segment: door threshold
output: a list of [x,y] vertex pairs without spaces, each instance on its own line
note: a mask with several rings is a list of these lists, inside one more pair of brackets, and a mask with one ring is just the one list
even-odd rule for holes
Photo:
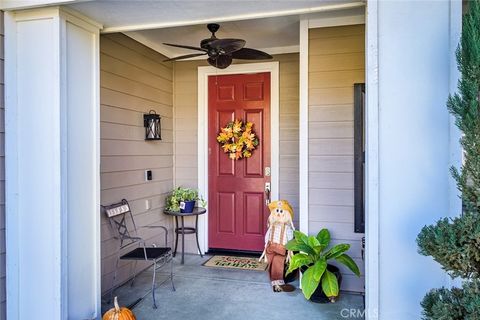
[[226,249],[210,248],[206,253],[206,254],[211,255],[223,255],[249,257],[257,257],[257,258],[261,256],[262,252],[256,251],[235,250],[233,249]]

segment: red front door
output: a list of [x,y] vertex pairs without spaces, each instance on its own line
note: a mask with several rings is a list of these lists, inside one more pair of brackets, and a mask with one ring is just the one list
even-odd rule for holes
[[[270,177],[265,175],[265,168],[270,167],[270,73],[260,73],[256,74],[211,76],[208,81],[209,89],[209,183],[209,248],[253,251],[262,251],[264,246],[264,237],[268,212],[265,202],[265,183],[270,182]],[[234,160],[229,159],[228,154],[224,153],[216,139],[220,129],[236,119],[252,122],[254,131],[259,139],[259,144],[253,152],[251,157]]]

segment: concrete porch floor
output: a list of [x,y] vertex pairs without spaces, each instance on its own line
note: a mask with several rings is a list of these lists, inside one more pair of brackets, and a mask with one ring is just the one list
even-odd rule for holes
[[[364,319],[359,315],[363,309],[363,299],[361,295],[342,292],[338,301],[334,304],[318,304],[305,300],[297,282],[292,283],[298,288],[294,293],[273,293],[266,272],[242,270],[209,268],[202,265],[210,256],[202,258],[198,255],[185,255],[185,264],[181,266],[179,254],[175,259],[174,280],[176,291],[172,292],[170,281],[165,281],[168,269],[168,265],[159,270],[157,274],[157,288],[156,293],[158,309],[152,309],[152,297],[150,291],[145,299],[136,305],[133,310],[138,320],[183,319],[235,320],[290,319],[347,319],[353,311],[356,319]],[[150,268],[139,275],[133,287],[127,284],[117,289],[115,293],[121,305],[129,305],[148,292],[151,286],[151,279],[152,273]],[[112,306],[103,302],[102,313]]]

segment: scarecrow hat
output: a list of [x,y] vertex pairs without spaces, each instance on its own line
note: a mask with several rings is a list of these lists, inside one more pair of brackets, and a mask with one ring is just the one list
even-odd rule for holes
[[274,201],[269,203],[268,206],[269,210],[271,211],[275,209],[281,209],[290,213],[292,219],[293,221],[294,215],[293,209],[287,200],[279,200],[278,201]]

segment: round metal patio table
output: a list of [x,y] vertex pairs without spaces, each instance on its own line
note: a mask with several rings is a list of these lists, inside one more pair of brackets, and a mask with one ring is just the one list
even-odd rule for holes
[[[195,234],[197,246],[199,252],[202,258],[203,256],[199,245],[198,234],[198,220],[199,215],[206,214],[206,208],[195,207],[192,213],[184,213],[172,211],[164,210],[165,215],[175,216],[175,228],[174,230],[176,235],[175,244],[173,255],[175,258],[178,244],[178,237],[180,233],[182,236],[182,251],[181,264],[184,264],[184,256],[185,238],[185,234]],[[184,217],[191,217],[195,215],[195,227],[185,227],[184,222]],[[181,222],[181,227],[179,227],[178,219],[180,216]]]

